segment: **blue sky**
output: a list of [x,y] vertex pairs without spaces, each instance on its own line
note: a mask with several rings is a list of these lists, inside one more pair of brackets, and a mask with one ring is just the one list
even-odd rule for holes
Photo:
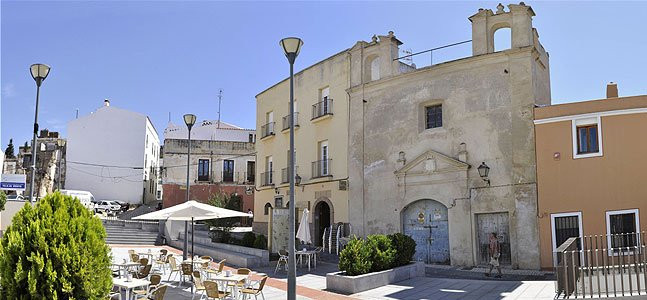
[[[18,146],[30,139],[34,114],[35,85],[28,71],[29,64],[40,62],[50,64],[53,69],[41,88],[40,127],[65,133],[66,122],[74,118],[77,107],[83,116],[98,108],[106,97],[115,106],[147,114],[161,134],[168,121],[169,111],[175,123],[181,123],[183,113],[195,113],[199,120],[217,118],[217,95],[220,88],[224,90],[222,108],[223,120],[248,128],[255,128],[255,94],[288,76],[288,65],[277,42],[284,36],[300,36],[306,41],[295,67],[299,70],[353,45],[357,40],[369,40],[373,34],[385,34],[391,29],[404,44],[402,48],[415,52],[472,38],[469,18],[480,7],[496,10],[497,2],[175,2],[168,1],[108,2],[73,1],[67,2],[2,1],[1,5],[1,144],[3,150],[11,137]],[[606,81],[618,81],[621,96],[647,94],[647,24],[647,2],[527,2],[536,12],[533,24],[538,30],[542,44],[550,54],[551,84],[553,103],[603,98]],[[448,60],[470,55],[470,44],[434,53],[434,61]],[[420,66],[426,64],[430,57],[421,55],[413,60]]]

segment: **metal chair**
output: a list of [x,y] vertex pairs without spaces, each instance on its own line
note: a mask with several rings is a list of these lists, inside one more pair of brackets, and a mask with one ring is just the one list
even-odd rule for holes
[[160,285],[161,281],[161,275],[157,274],[152,274],[154,275],[150,275],[150,281],[151,283],[149,284],[148,289],[143,289],[139,290],[139,289],[133,291],[136,298],[137,300],[140,296],[141,297],[147,298],[153,290],[157,288]]
[[189,277],[189,279],[192,279],[193,267],[191,263],[182,263],[181,266],[181,281],[183,282],[185,281],[185,277]]
[[170,281],[171,277],[174,273],[180,274],[181,270],[177,265],[176,258],[171,255],[170,254],[168,258],[169,262],[169,268],[170,270],[169,275],[169,279],[168,277],[167,281]]
[[199,271],[193,271],[192,277],[193,281],[194,287],[192,298],[193,300],[194,298],[196,293],[200,292],[201,294],[202,292],[200,299],[202,299],[206,292],[206,289],[202,281],[201,276]]
[[279,270],[280,265],[283,263],[284,267],[284,268],[287,272],[288,259],[288,255],[287,251],[283,250],[279,250],[278,252],[279,256],[279,259],[276,266],[274,274],[275,273]]
[[263,300],[265,300],[264,296],[263,291],[264,286],[268,278],[268,276],[264,276],[261,280],[258,288],[254,288],[250,287],[248,288],[244,288],[241,292],[243,296],[243,299],[246,299],[248,295],[254,295],[255,299],[256,299],[259,294],[261,295]]
[[229,293],[225,291],[220,291],[218,287],[218,283],[214,281],[205,280],[203,283],[205,287],[206,293],[208,299],[224,299],[229,296]]

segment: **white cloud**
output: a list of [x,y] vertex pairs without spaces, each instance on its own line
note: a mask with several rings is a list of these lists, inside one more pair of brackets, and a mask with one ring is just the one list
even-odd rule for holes
[[10,98],[16,96],[15,85],[12,83],[6,83],[2,88],[2,92],[1,90],[2,97],[6,98]]

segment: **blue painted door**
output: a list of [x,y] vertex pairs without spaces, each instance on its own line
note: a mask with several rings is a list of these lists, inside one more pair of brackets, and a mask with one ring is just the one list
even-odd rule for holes
[[429,263],[450,264],[448,222],[447,208],[442,204],[434,200],[419,200],[406,207],[402,214],[403,230],[405,234],[411,236],[416,243],[416,252],[414,256],[414,260]]

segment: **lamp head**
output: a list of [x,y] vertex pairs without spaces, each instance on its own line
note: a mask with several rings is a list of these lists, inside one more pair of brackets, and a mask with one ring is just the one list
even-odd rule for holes
[[196,121],[196,116],[192,114],[186,114],[183,116],[185,123],[189,129],[190,130],[195,123]]
[[38,87],[43,82],[48,75],[50,71],[50,66],[43,64],[32,64],[30,67],[30,72],[33,78],[36,82]]
[[489,173],[490,167],[485,164],[487,163],[483,162],[482,163],[477,169],[479,174],[481,178],[487,178]]
[[294,63],[295,60],[298,55],[303,44],[303,42],[300,38],[294,37],[288,37],[288,38],[281,39],[280,44],[284,52],[290,63]]
[[302,179],[300,175],[296,174],[295,179],[295,185],[298,185],[296,186],[300,185]]

